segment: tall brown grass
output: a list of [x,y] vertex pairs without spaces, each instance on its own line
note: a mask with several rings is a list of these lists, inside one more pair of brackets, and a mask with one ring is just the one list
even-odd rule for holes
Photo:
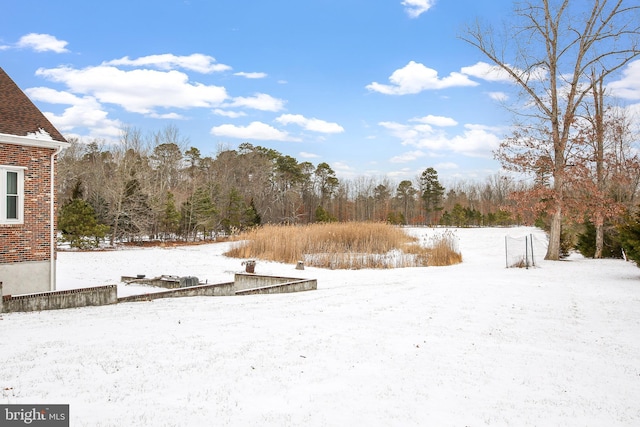
[[344,269],[409,267],[433,265],[449,265],[461,262],[461,255],[457,252],[455,237],[452,233],[433,238],[428,246],[421,245],[417,239],[407,234],[400,228],[385,223],[350,222],[346,223],[326,223],[295,226],[286,225],[268,225],[245,232],[237,237],[238,242],[224,255],[240,258],[253,258],[288,263],[295,263],[302,260],[306,265],[327,268]]

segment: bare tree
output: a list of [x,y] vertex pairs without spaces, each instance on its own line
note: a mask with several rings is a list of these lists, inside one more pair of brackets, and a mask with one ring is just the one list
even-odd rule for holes
[[409,180],[402,180],[398,185],[396,192],[396,198],[402,210],[403,216],[407,223],[412,223],[413,219],[413,210],[416,203],[416,194],[418,194],[418,190],[414,187],[412,182]]
[[[529,107],[524,110],[527,119],[522,126],[535,126],[542,122],[545,130],[537,133],[540,138],[536,141],[531,132],[525,132],[527,141],[522,147],[524,151],[537,149],[536,143],[544,144],[549,139],[550,168],[553,181],[550,188],[551,202],[549,208],[552,215],[549,244],[546,259],[556,260],[560,259],[560,240],[567,171],[567,151],[577,110],[583,101],[591,92],[588,76],[594,67],[604,80],[639,55],[638,38],[640,31],[639,6],[636,0],[531,0],[516,4],[515,14],[517,18],[510,32],[498,43],[494,30],[477,22],[467,27],[461,39],[474,46],[492,62],[495,67],[505,73],[521,90]],[[523,161],[522,152],[500,158],[504,163]],[[525,158],[520,169],[527,169],[530,164],[531,158]]]
[[[111,152],[113,162],[110,169],[107,173],[103,193],[108,206],[111,229],[111,244],[125,234],[132,234],[126,231],[126,224],[134,222],[136,214],[143,213],[137,211],[138,202],[131,205],[128,201],[138,196],[140,184],[135,176],[140,173],[146,158],[147,150],[139,129],[126,127],[121,130],[119,143],[112,147]],[[134,205],[136,212],[128,211]]]

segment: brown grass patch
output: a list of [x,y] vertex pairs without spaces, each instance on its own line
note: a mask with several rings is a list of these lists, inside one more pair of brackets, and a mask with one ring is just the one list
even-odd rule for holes
[[400,228],[384,223],[348,222],[350,223],[328,223],[293,226],[268,225],[245,232],[237,237],[238,242],[224,255],[240,258],[253,258],[288,263],[296,263],[302,260],[306,265],[325,268],[340,269],[385,268],[412,267],[431,265],[449,265],[461,262],[460,254],[447,254],[455,245],[455,237],[451,234],[433,238],[428,248],[419,244],[417,239],[407,234]]
[[433,236],[427,246],[428,257],[430,266],[447,266],[457,264],[462,262],[462,256],[458,249],[456,235],[450,230],[446,230],[441,234]]

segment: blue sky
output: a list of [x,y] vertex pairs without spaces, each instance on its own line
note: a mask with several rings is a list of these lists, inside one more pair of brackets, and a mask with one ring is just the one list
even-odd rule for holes
[[[269,147],[304,161],[329,163],[340,177],[387,176],[395,180],[416,178],[426,167],[436,167],[441,177],[476,180],[501,169],[491,155],[513,120],[499,102],[514,96],[514,88],[505,80],[487,77],[482,54],[458,38],[464,25],[478,18],[499,24],[512,14],[512,0],[215,0],[115,0],[108,2],[29,0],[8,0],[0,20],[0,64],[65,136],[76,136],[85,141],[97,138],[116,141],[123,126],[135,126],[146,135],[172,124],[204,155],[214,155],[220,146],[232,148],[243,142]],[[640,103],[640,61],[627,67],[621,84],[629,101]]]

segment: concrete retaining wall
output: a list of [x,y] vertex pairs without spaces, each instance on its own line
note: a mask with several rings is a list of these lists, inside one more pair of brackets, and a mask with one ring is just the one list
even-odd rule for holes
[[201,285],[156,292],[130,296],[118,298],[118,302],[150,301],[155,299],[181,297],[202,296],[231,296],[235,294],[233,281],[228,283],[216,284]]
[[6,295],[2,297],[2,303],[0,308],[0,312],[21,312],[71,308],[87,306],[96,306],[114,304],[118,302],[117,295],[117,284],[97,287],[48,292],[18,295]]
[[[117,285],[110,285],[97,287],[11,296],[6,294],[0,301],[0,312],[9,312],[32,311],[106,305],[122,302],[147,301],[163,298],[198,296],[223,296],[242,295],[287,293],[313,290],[317,289],[317,279],[303,279],[284,277],[236,273],[233,282],[185,287],[163,291],[117,298]],[[0,281],[0,295],[2,291],[2,285]]]
[[288,293],[315,290],[317,289],[317,280],[313,279],[304,279],[283,277],[271,276],[264,276],[248,274],[243,274],[237,273],[234,278],[235,288],[235,295],[265,294]]
[[199,286],[199,280],[195,277],[187,277],[169,276],[165,275],[154,278],[141,278],[130,276],[121,276],[121,282],[129,284],[138,284],[161,287],[168,289],[175,289],[190,286]]

